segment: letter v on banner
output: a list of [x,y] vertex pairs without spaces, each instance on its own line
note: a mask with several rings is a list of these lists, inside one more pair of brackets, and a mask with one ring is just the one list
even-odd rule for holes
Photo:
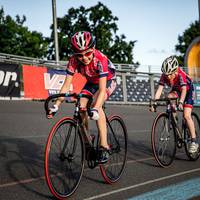
[[48,73],[44,73],[44,77],[45,89],[58,90],[60,90],[62,85],[64,82],[66,75],[63,75],[53,74],[52,78],[51,75]]
[[[44,74],[45,89],[48,90],[49,94],[50,95],[54,94],[59,93],[60,90],[65,80],[66,75],[66,71],[62,70],[54,70],[50,69],[52,70],[47,70],[47,73]],[[81,74],[77,73],[75,73],[73,79],[72,83],[70,87],[70,90],[71,92],[80,93],[82,89],[86,82],[86,80]]]
[[44,73],[44,82],[45,90],[48,90],[49,95],[60,93],[59,92],[64,82],[66,75],[66,71],[62,70],[56,70],[50,69],[46,71],[48,72],[46,73]]

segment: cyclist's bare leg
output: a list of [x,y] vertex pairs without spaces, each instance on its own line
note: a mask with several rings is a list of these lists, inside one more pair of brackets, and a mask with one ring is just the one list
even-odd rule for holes
[[86,98],[81,98],[80,103],[80,114],[82,119],[82,123],[83,127],[82,125],[81,129],[82,127],[84,132],[88,132],[89,128],[88,121],[87,111],[86,109],[88,101],[88,99]]
[[99,110],[99,120],[97,121],[97,125],[100,138],[100,145],[108,149],[109,147],[107,141],[107,128],[105,114],[102,107]]
[[[106,119],[104,111],[102,107],[100,107],[98,111],[99,111],[99,121],[98,119],[96,123],[97,125],[98,131],[100,139],[100,146],[101,146],[108,149],[109,147],[107,140],[107,130]],[[95,102],[98,96],[98,90],[94,95],[93,97],[94,99],[93,105],[95,105]],[[105,100],[107,99],[107,95],[106,93]]]
[[194,123],[192,117],[191,116],[192,108],[188,107],[184,107],[184,112],[183,110],[184,114],[183,112],[184,118],[185,119],[189,129],[191,136],[191,138],[196,138],[195,129]]

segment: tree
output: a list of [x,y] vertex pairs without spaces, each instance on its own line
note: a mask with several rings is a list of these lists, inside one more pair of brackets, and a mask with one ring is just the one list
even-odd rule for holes
[[27,27],[23,26],[24,22],[26,21],[26,17],[24,16],[23,15],[22,20],[19,15],[16,16],[16,20],[13,20],[10,15],[5,16],[3,8],[3,6],[0,10],[0,52],[3,53],[13,54],[18,55],[30,57],[44,58],[47,54],[48,42],[47,38],[44,38],[42,34],[38,32],[34,31],[29,31]]
[[[113,62],[118,63],[123,63],[134,64],[133,60],[133,56],[132,52],[136,41],[125,42],[125,38],[126,39],[125,35],[118,36],[117,33],[118,28],[116,22],[118,18],[112,15],[112,13],[106,6],[99,2],[97,5],[86,9],[86,8],[82,6],[77,9],[71,8],[69,9],[67,14],[62,18],[57,19],[59,50],[59,54],[60,60],[67,60],[69,55],[73,53],[70,46],[70,39],[73,34],[78,31],[90,31],[96,38],[96,47],[101,51],[107,55]],[[49,48],[49,52],[48,59],[55,59],[55,49],[53,41],[54,40],[53,36],[53,31],[52,32],[50,40],[51,42]],[[52,24],[51,29],[53,30],[53,26]]]
[[175,47],[176,51],[178,51],[180,52],[180,56],[178,58],[181,66],[182,65],[183,67],[184,63],[184,58],[186,54],[187,49],[191,43],[195,38],[200,36],[200,26],[199,21],[195,21],[195,22],[191,24],[189,28],[184,31],[183,34],[178,36],[178,43]]

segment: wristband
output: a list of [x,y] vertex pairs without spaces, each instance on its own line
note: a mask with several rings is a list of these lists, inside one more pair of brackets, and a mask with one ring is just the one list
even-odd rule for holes
[[179,101],[178,104],[182,104],[183,106],[183,102]]

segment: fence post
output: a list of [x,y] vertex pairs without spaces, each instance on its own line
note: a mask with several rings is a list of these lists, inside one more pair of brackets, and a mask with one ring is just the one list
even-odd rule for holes
[[151,72],[151,65],[148,65],[148,70],[150,74]]
[[122,73],[122,77],[123,91],[123,95],[124,99],[123,97],[124,103],[127,103],[127,93],[126,80],[126,74],[124,73]]
[[151,74],[149,74],[150,85],[151,91],[151,98],[154,99],[155,90],[154,81],[154,76],[151,72]]

